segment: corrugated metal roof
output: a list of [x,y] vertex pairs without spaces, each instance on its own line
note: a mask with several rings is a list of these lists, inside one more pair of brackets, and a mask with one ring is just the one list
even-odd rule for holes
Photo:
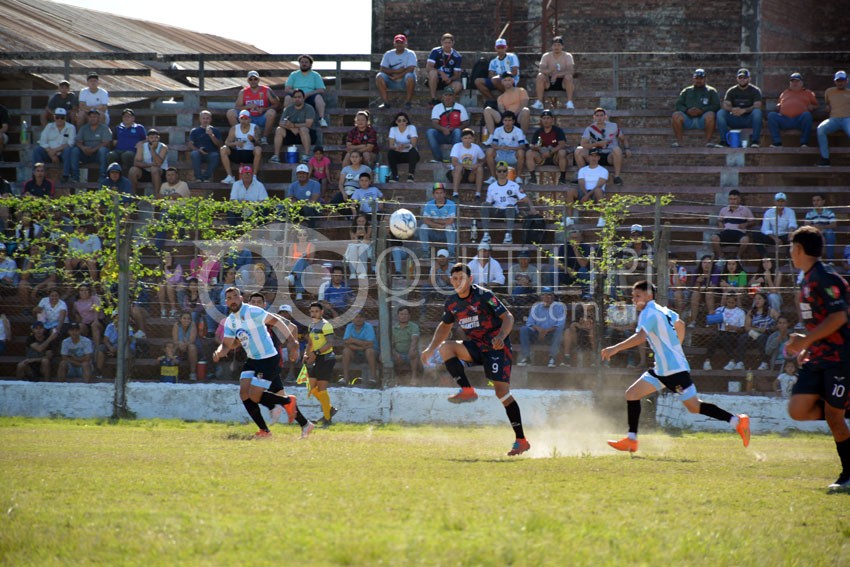
[[[217,36],[151,22],[130,19],[99,11],[89,10],[45,0],[1,0],[0,5],[0,51],[75,51],[180,54],[217,53],[266,54],[253,46]],[[119,76],[101,75],[101,85],[108,90],[185,90],[191,86],[157,71],[166,67],[170,64],[153,61],[91,60],[73,60],[72,66],[95,65],[102,68],[151,68],[151,76]],[[282,69],[279,77],[263,76],[262,81],[268,84],[281,84],[296,65],[288,62],[265,62],[255,65],[267,69]],[[213,91],[245,86],[244,77],[231,78],[205,78],[205,89]],[[205,69],[214,70],[234,69],[247,72],[254,63],[238,61],[211,61],[205,63]],[[0,59],[1,66],[30,65],[63,65],[62,60],[16,61]],[[64,77],[58,74],[38,74],[37,76],[55,84]],[[71,76],[72,89],[80,88],[86,83],[83,76]],[[182,61],[177,64],[185,69],[197,69],[197,62]],[[197,78],[188,78],[190,84],[197,85]]]

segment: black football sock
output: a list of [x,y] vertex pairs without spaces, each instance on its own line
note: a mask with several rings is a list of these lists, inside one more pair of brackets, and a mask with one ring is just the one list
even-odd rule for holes
[[269,430],[257,403],[249,399],[243,401],[243,404],[249,415],[261,431],[269,431]]
[[709,403],[701,402],[699,414],[721,421],[728,422],[732,419],[733,415],[713,404]]
[[453,357],[445,362],[445,367],[450,374],[456,381],[461,388],[470,388],[471,384],[466,376],[463,364],[457,357]]
[[636,435],[638,431],[639,418],[641,413],[641,400],[627,400],[627,410],[628,432]]
[[517,439],[524,439],[524,435],[520,409],[516,400],[512,400],[505,408],[506,413]]
[[270,392],[271,391],[264,391],[262,395],[260,403],[265,406],[269,409],[273,409],[275,405],[286,405],[290,403],[290,399],[289,396],[285,396]]
[[303,427],[303,426],[307,424],[309,420],[307,420],[303,414],[301,412],[300,407],[296,407],[296,415],[295,419],[299,425]]
[[840,442],[836,442],[836,446],[843,470],[841,476],[845,478],[850,477],[850,438]]

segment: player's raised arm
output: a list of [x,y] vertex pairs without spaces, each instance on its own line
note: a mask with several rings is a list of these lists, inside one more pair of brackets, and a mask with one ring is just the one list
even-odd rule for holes
[[627,350],[640,345],[646,342],[646,332],[642,329],[620,343],[602,349],[600,354],[603,360],[609,360],[618,353],[624,350]]
[[437,348],[446,340],[447,340],[451,332],[453,325],[441,321],[435,330],[432,340],[420,357],[423,364],[426,364]]

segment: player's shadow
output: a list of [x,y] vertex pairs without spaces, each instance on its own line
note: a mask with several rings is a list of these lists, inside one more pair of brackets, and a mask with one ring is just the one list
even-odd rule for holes
[[463,458],[444,458],[444,460],[448,462],[463,463],[467,464],[472,463],[512,463],[519,462],[525,459],[515,459],[504,456],[506,457],[494,458],[469,458],[471,457]]
[[226,433],[223,437],[224,440],[231,441],[250,441],[254,439],[254,435],[250,433],[230,432],[231,433]]
[[686,458],[680,458],[664,456],[642,456],[632,455],[631,458],[638,460],[644,460],[654,462],[662,462],[685,463],[695,463],[699,462],[698,460]]

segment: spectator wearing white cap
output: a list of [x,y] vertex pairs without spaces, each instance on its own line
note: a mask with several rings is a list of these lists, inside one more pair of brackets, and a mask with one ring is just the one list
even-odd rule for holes
[[812,112],[818,108],[818,103],[814,92],[804,88],[802,75],[796,71],[790,75],[788,88],[781,92],[775,111],[768,114],[768,126],[772,140],[771,147],[782,147],[781,130],[796,129],[801,130],[800,147],[806,147],[809,143],[813,119]]
[[683,129],[704,129],[706,146],[713,147],[711,140],[715,130],[716,114],[721,106],[719,94],[715,88],[706,84],[706,74],[704,69],[698,68],[693,72],[693,84],[683,89],[680,93],[675,105],[676,110],[672,116],[672,126],[676,140],[672,143],[672,147],[679,147],[684,144]]
[[758,246],[759,253],[763,256],[765,255],[765,245],[773,245],[777,246],[787,244],[789,236],[797,227],[796,214],[791,208],[786,207],[787,196],[783,191],[774,195],[775,206],[766,210],[760,232],[754,232],[752,241]]
[[314,229],[316,224],[316,219],[320,214],[318,205],[321,192],[321,186],[319,182],[314,179],[309,179],[309,167],[305,164],[299,164],[296,168],[295,172],[296,180],[292,182],[287,190],[287,198],[302,203],[301,214],[307,221],[307,226]]
[[468,264],[471,271],[472,279],[473,283],[485,287],[489,287],[493,285],[504,285],[506,281],[504,271],[499,262],[495,259],[490,257],[491,247],[489,243],[481,243],[478,247],[478,253]]
[[441,249],[437,251],[435,260],[432,263],[428,280],[422,285],[422,296],[427,302],[436,297],[437,300],[444,299],[446,295],[450,295],[455,292],[450,279],[452,265],[449,262],[450,255],[448,249]]
[[277,113],[274,107],[279,105],[280,101],[271,88],[265,85],[260,85],[260,77],[258,72],[251,70],[247,76],[248,86],[239,92],[233,109],[227,110],[227,119],[231,126],[235,126],[243,110],[249,112],[251,122],[262,129],[262,137],[260,143],[265,144],[275,124]]
[[70,159],[76,136],[76,129],[74,125],[68,123],[66,108],[58,106],[53,113],[55,120],[45,127],[33,152],[33,163],[57,163],[61,161],[64,165],[66,173],[70,176]]
[[247,110],[241,110],[238,117],[239,123],[231,127],[220,153],[221,161],[223,167],[227,173],[227,177],[221,183],[233,184],[236,180],[232,175],[231,162],[241,165],[248,164],[252,165],[252,173],[259,170],[262,154],[260,143],[260,137],[257,125],[251,122],[251,113]]
[[413,51],[407,48],[407,37],[403,34],[396,34],[393,39],[394,49],[388,51],[384,54],[380,63],[380,70],[376,77],[376,86],[380,94],[382,101],[379,105],[380,109],[388,108],[388,90],[405,91],[405,109],[411,109],[416,80],[417,56]]
[[835,73],[834,78],[834,86],[826,89],[824,97],[825,108],[829,113],[829,118],[820,123],[817,129],[817,136],[821,159],[817,165],[826,167],[831,165],[828,141],[828,135],[841,130],[850,138],[850,92],[847,88],[847,73],[842,70]]
[[497,91],[503,93],[505,90],[501,77],[505,73],[512,73],[514,80],[514,84],[519,84],[519,60],[515,53],[509,53],[507,50],[508,45],[507,40],[503,38],[498,38],[495,43],[496,56],[490,62],[488,68],[488,78],[480,77],[475,79],[474,86],[484,96],[485,100],[492,100],[492,96],[491,91]]
[[532,342],[544,344],[548,342],[549,350],[548,368],[556,367],[559,350],[563,341],[563,337],[567,316],[566,306],[563,302],[555,301],[554,290],[550,287],[543,287],[541,291],[541,301],[534,304],[529,312],[527,323],[520,328],[521,356],[518,366],[526,366],[530,359],[530,346]]

